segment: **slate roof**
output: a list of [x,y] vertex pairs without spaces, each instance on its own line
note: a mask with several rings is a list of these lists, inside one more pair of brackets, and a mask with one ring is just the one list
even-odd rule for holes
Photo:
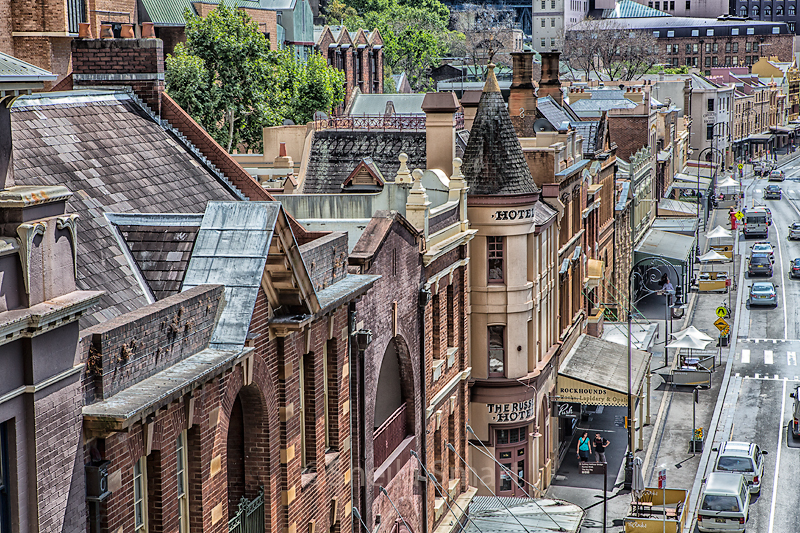
[[571,109],[569,105],[560,105],[553,100],[551,96],[539,97],[537,101],[537,114],[548,120],[554,128],[558,128],[559,125],[564,122],[576,122],[581,120],[575,112]]
[[575,129],[583,138],[583,152],[584,156],[594,154],[596,148],[599,125],[599,121],[579,121],[571,124]]
[[127,94],[101,91],[85,92],[74,91],[65,93],[40,93],[19,98],[11,109],[15,176],[16,185],[63,185],[73,193],[66,211],[78,214],[78,288],[84,290],[101,289],[106,291],[97,309],[81,318],[81,328],[98,323],[152,302],[130,266],[124,248],[106,214],[126,212],[175,213],[196,213],[204,211],[207,202],[213,200],[235,200],[233,194],[195,159],[178,141],[143,113]]
[[599,117],[603,111],[608,111],[614,109],[630,109],[635,108],[637,104],[624,96],[624,92],[617,89],[602,89],[591,91],[591,98],[577,100],[569,105],[575,113],[583,117]]
[[492,68],[489,68],[487,78],[470,133],[464,156],[462,171],[470,188],[469,194],[479,196],[536,194],[540,191],[533,180]]
[[376,167],[386,176],[394,176],[398,167],[397,157],[402,151],[409,156],[408,164],[409,168],[426,168],[426,132],[390,131],[384,132],[349,130],[324,130],[314,133],[306,174],[300,192],[307,194],[331,194],[343,192],[341,186],[350,174],[365,157],[371,157]]

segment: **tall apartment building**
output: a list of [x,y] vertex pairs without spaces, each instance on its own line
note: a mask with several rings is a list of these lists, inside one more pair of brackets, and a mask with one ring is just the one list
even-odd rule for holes
[[[784,2],[782,1],[777,2],[762,0],[729,0],[729,12],[732,16],[745,17],[754,20],[786,23],[791,33],[795,33],[800,19],[797,2],[794,0]],[[772,54],[771,49],[766,52]]]

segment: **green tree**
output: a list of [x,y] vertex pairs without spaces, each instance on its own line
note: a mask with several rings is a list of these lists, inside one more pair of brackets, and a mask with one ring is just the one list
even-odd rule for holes
[[329,66],[318,55],[312,55],[307,64],[301,64],[290,50],[273,51],[255,22],[243,11],[221,4],[204,18],[185,12],[187,41],[176,46],[175,53],[167,57],[166,91],[223,146],[230,151],[240,146],[249,150],[262,151],[262,127],[278,125],[286,117],[303,124],[318,110],[330,111],[343,101],[342,75]]

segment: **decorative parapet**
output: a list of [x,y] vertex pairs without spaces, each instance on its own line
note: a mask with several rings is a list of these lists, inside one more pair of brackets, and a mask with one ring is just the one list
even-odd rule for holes
[[30,295],[30,265],[31,253],[33,245],[33,241],[36,235],[44,235],[46,230],[46,225],[42,222],[34,222],[30,223],[23,223],[17,227],[17,234],[19,235],[20,253],[20,258],[22,265],[23,277],[26,293]]
[[57,229],[61,230],[65,229],[69,231],[71,239],[71,246],[73,258],[74,273],[76,280],[78,276],[77,265],[77,220],[80,216],[76,214],[68,214],[56,218]]

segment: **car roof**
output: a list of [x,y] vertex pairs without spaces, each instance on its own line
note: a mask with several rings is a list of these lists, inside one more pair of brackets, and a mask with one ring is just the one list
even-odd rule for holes
[[800,258],[796,258],[792,260],[792,262],[796,263],[800,262]]
[[750,254],[751,259],[756,258],[760,258],[767,259],[769,258],[769,254],[764,252],[751,252],[751,256]]
[[755,447],[755,444],[746,442],[729,441],[724,443],[719,450],[719,455],[734,456],[750,456]]
[[712,472],[707,478],[704,493],[715,492],[713,493],[734,494],[738,494],[740,485],[743,480],[743,475],[738,473],[726,472]]

